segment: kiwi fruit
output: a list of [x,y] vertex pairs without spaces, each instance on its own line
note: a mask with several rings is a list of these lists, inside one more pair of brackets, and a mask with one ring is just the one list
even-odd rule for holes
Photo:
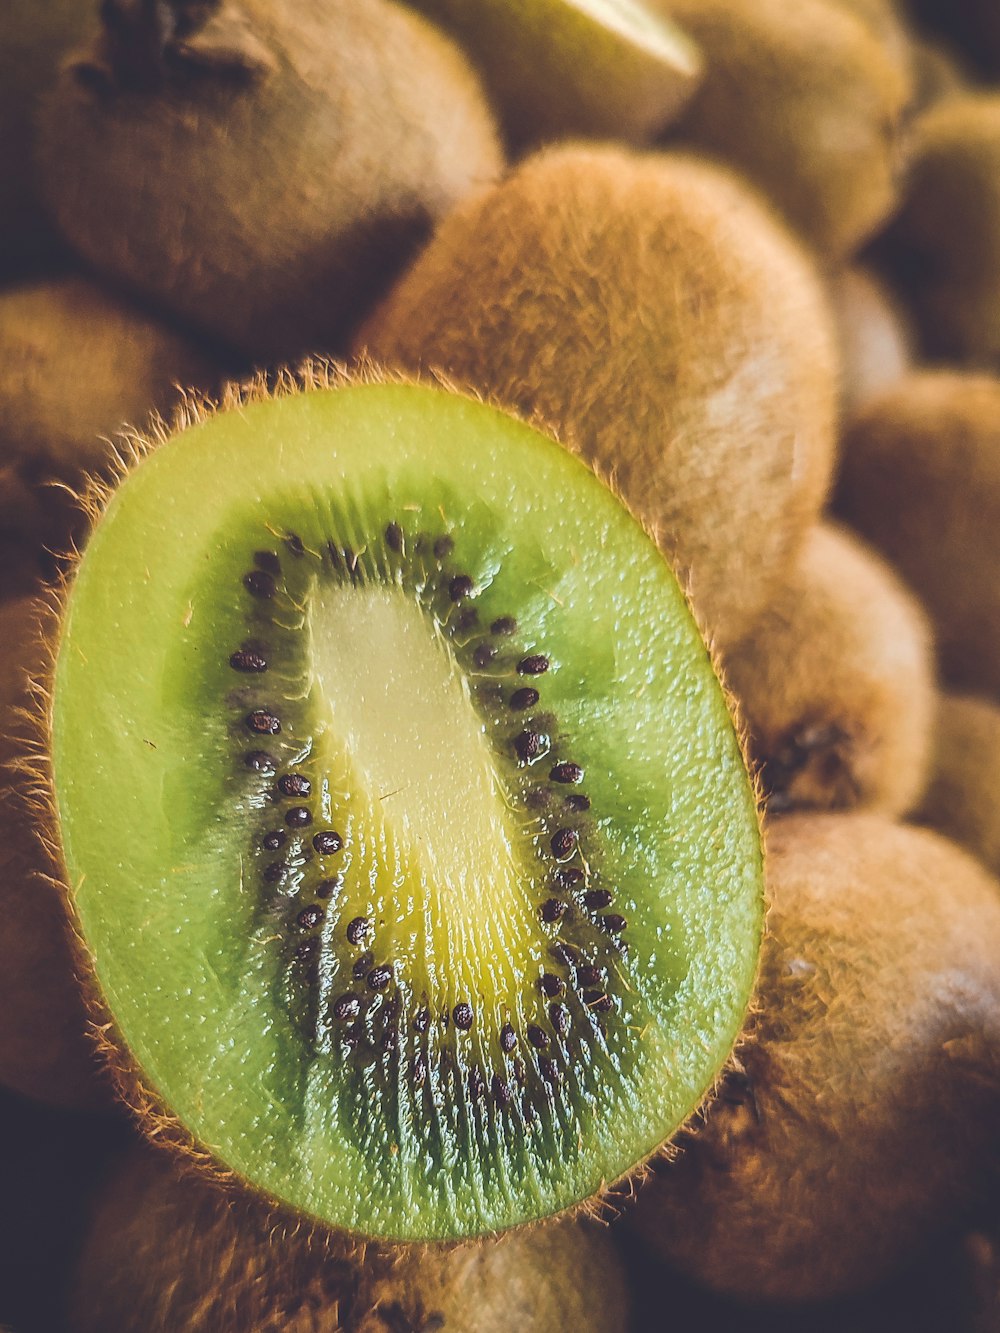
[[351,384],[317,366],[304,372],[305,392],[251,393],[150,452],[116,489],[91,536],[68,593],[51,681],[51,828],[122,1089],[147,1131],[333,1229],[388,1240],[451,1240],[532,1221],[592,1199],[655,1153],[707,1094],[742,1025],[760,946],[762,884],[755,798],[711,659],[667,564],[617,499],[568,450],[474,398],[397,382]]
[[838,360],[831,319],[818,278],[798,245],[745,184],[721,168],[680,154],[635,154],[612,148],[574,146],[547,150],[527,160],[501,184],[469,201],[446,219],[416,263],[361,330],[355,344],[388,364],[445,376],[549,425],[614,485],[683,573],[701,621],[725,643],[748,632],[823,504],[834,453]]
[[99,41],[70,65],[41,109],[38,173],[50,210],[72,247],[96,269],[248,356],[276,361],[341,345],[358,314],[442,216],[476,183],[490,180],[503,164],[494,124],[478,82],[460,52],[424,19],[389,0],[157,0],[107,0]]
[[1000,875],[1000,707],[990,700],[971,696],[942,694],[938,699],[935,717],[933,758],[931,779],[916,817],[952,839],[977,856],[994,873]]
[[670,139],[713,154],[743,172],[762,189],[827,262],[844,261],[878,230],[897,204],[904,115],[913,90],[910,76],[865,20],[829,0],[731,0],[664,0],[664,7],[692,35],[705,54],[706,76],[670,133]]
[[934,623],[943,678],[955,689],[1000,696],[1000,569],[996,536],[1000,522],[1000,380],[992,376],[940,370],[918,372],[905,377],[864,408],[845,433],[836,508],[843,518],[882,552],[915,591]]
[[658,14],[646,0],[546,0],[542,3],[511,5],[504,0],[479,0],[473,7],[463,0],[413,0],[414,6],[452,33],[474,60],[497,107],[509,141],[518,146],[576,135],[642,142],[664,128],[694,91],[703,69],[700,54],[692,41],[665,15]]
[[0,916],[0,1014],[0,1085],[56,1106],[106,1111],[115,1103],[110,1082],[87,1033],[87,1010],[76,976],[74,956],[64,898],[57,886],[58,869],[49,851],[38,844],[28,803],[17,795],[26,782],[22,760],[32,731],[25,715],[31,708],[30,684],[43,678],[47,653],[46,636],[54,627],[42,604],[28,596],[0,604],[0,714],[4,720],[0,744]]
[[755,1019],[740,1052],[741,1069],[725,1084],[681,1154],[641,1191],[633,1221],[649,1245],[703,1283],[747,1300],[804,1301],[846,1295],[878,1281],[957,1221],[995,1173],[997,1112],[1000,1099],[1000,885],[972,857],[929,830],[893,824],[881,815],[856,813],[792,815],[771,824],[767,840],[769,915]]
[[928,32],[946,40],[956,48],[982,76],[994,79],[1000,75],[1000,14],[994,0],[906,0],[906,5],[913,16]]
[[984,92],[950,96],[932,105],[916,122],[914,157],[902,207],[881,248],[888,271],[914,312],[927,356],[995,368],[1000,362],[1000,93]]
[[448,1249],[357,1247],[297,1231],[253,1201],[235,1200],[208,1182],[181,1172],[161,1153],[135,1149],[120,1162],[96,1201],[70,1295],[68,1333],[123,1333],[182,1329],[202,1333],[273,1329],[297,1333],[493,1333],[500,1329],[517,1329],[519,1333],[549,1333],[555,1329],[578,1329],[583,1333],[626,1333],[629,1297],[614,1245],[607,1231],[576,1222],[562,1222],[466,1247]]
[[181,398],[181,386],[217,389],[223,374],[209,352],[84,277],[77,275],[36,281],[0,293],[0,535],[25,543],[60,548],[79,532],[83,514],[71,495],[93,475],[113,468],[114,449],[109,440],[127,426],[145,424],[153,413],[170,414]]
[[869,399],[896,381],[913,366],[914,337],[906,314],[886,283],[869,267],[856,265],[847,267],[831,278],[830,288],[840,341],[842,369],[842,406],[845,417],[853,416]]
[[12,274],[52,262],[59,249],[58,239],[45,214],[35,187],[33,163],[33,121],[39,99],[57,77],[59,64],[63,56],[97,27],[98,0],[4,0],[2,39],[0,43],[0,275]]
[[728,682],[740,701],[771,814],[796,809],[847,809],[864,806],[894,815],[905,813],[920,797],[927,777],[935,696],[932,640],[927,618],[911,594],[878,555],[848,533],[825,523],[812,531],[784,585],[747,639],[723,654]]

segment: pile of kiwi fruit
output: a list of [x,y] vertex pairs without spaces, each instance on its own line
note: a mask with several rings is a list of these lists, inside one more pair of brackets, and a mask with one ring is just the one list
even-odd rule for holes
[[23,1333],[659,1333],[663,1329],[999,1333],[1000,1291],[1000,37],[990,0],[314,0],[10,0],[0,35],[0,1171],[7,1238],[0,1254],[0,1329]]

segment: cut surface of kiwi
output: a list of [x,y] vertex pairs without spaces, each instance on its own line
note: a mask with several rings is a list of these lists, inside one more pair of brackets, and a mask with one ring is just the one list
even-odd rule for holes
[[58,839],[98,989],[144,1086],[204,1148],[260,1191],[339,1229],[385,1238],[442,1239],[507,1228],[585,1201],[654,1152],[702,1099],[739,1032],[756,965],[763,909],[756,803],[720,686],[677,584],[652,542],[584,465],[545,437],[483,403],[421,386],[369,383],[255,401],[202,420],[144,459],[117,490],[93,534],[68,596],[54,675],[52,758]]

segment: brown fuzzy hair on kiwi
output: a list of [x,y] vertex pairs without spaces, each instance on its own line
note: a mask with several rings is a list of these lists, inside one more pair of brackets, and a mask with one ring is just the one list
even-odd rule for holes
[[797,815],[771,824],[768,849],[771,909],[759,990],[759,1014],[741,1054],[744,1071],[723,1089],[682,1155],[641,1193],[634,1225],[661,1255],[713,1288],[748,1300],[803,1301],[850,1293],[879,1280],[963,1214],[996,1166],[996,1125],[1000,1102],[1000,884],[967,854],[928,830],[906,828],[871,814]]
[[637,155],[610,148],[555,148],[527,160],[506,180],[457,209],[359,335],[356,344],[390,365],[440,373],[542,423],[608,478],[689,579],[695,609],[710,630],[729,642],[748,631],[823,503],[833,459],[837,365],[834,334],[823,291],[806,256],[751,190],[729,172],[694,158],[677,154]]
[[853,416],[870,399],[890,386],[912,368],[914,338],[904,310],[889,288],[871,268],[852,266],[842,270],[830,279],[830,291],[839,333],[842,362],[842,404],[845,417]]
[[915,817],[949,837],[977,856],[994,873],[1000,875],[1000,707],[988,700],[975,697],[943,694],[939,697],[936,710],[931,779]]
[[342,343],[353,321],[433,226],[475,183],[493,178],[503,164],[494,126],[477,80],[456,47],[428,23],[393,0],[328,0],[306,5],[290,0],[107,0],[101,41],[67,69],[40,116],[39,175],[50,209],[70,244],[95,267],[181,318],[253,356],[281,360]]
[[955,688],[1000,696],[1000,549],[995,538],[1000,528],[1000,378],[939,370],[907,375],[863,410],[845,433],[836,507],[839,514],[883,553],[915,591],[934,623],[943,678]]
[[113,464],[111,438],[127,424],[147,422],[154,413],[169,413],[182,397],[179,385],[198,386],[207,393],[218,387],[222,373],[207,351],[81,275],[18,286],[0,294],[0,534],[31,544],[61,549],[80,536],[82,514],[70,493]]
[[56,621],[39,602],[27,597],[0,604],[0,714],[4,723],[0,739],[0,914],[3,924],[0,939],[0,1084],[50,1104],[80,1109],[108,1109],[113,1103],[111,1084],[88,1033],[88,1013],[77,975],[76,959],[57,865],[38,841],[31,814],[14,794],[23,776],[14,770],[30,734],[30,683],[44,674]]
[[125,1159],[98,1199],[77,1267],[69,1314],[69,1333],[97,1333],[183,1329],[190,1333],[241,1333],[245,1330],[281,1329],[283,1333],[494,1333],[501,1328],[536,1333],[568,1328],[584,1333],[624,1333],[628,1322],[628,1293],[613,1242],[605,1230],[573,1222],[555,1223],[457,1249],[356,1246],[295,1230],[255,1201],[231,1200],[219,1187],[183,1172],[163,1154],[137,1149]]
[[934,696],[933,652],[929,624],[918,603],[878,555],[844,531],[828,524],[815,528],[787,575],[783,588],[746,639],[722,655],[729,684],[740,701],[749,727],[751,753],[759,764],[770,811],[865,807],[893,815],[905,813],[919,797],[927,775]]
[[996,368],[1000,362],[1000,94],[990,92],[950,96],[931,106],[917,122],[914,155],[902,207],[881,248],[887,268],[916,314],[925,351],[932,357]]
[[705,54],[706,77],[670,134],[670,138],[714,154],[741,171],[772,198],[787,218],[827,261],[838,262],[853,254],[889,215],[897,203],[904,113],[913,91],[904,66],[862,18],[827,0],[680,0],[671,0],[663,6],[694,38]]

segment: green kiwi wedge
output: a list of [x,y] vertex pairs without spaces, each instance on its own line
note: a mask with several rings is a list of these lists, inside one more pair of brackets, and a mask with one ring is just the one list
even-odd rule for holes
[[76,1269],[68,1310],[69,1333],[182,1329],[195,1333],[222,1333],[271,1328],[294,1333],[488,1333],[509,1329],[534,1333],[570,1328],[585,1333],[626,1333],[630,1303],[621,1264],[608,1231],[576,1222],[560,1222],[463,1247],[445,1249],[356,1247],[297,1232],[258,1204],[233,1198],[149,1149],[133,1151],[119,1163],[97,1200]]
[[994,701],[973,696],[942,694],[937,700],[931,780],[915,817],[953,839],[974,854],[995,874],[1000,875],[1000,708]]
[[648,536],[579,460],[525,425],[473,399],[404,383],[334,384],[320,369],[305,372],[312,391],[232,404],[149,454],[114,493],[86,548],[68,594],[52,681],[51,738],[54,834],[127,1093],[152,1134],[168,1132],[271,1197],[338,1230],[389,1239],[449,1239],[499,1230],[559,1212],[594,1196],[654,1153],[705,1097],[740,1030],[756,967],[763,906],[755,798],[711,660],[672,574]]
[[493,118],[478,81],[461,52],[429,22],[390,0],[156,0],[106,0],[100,37],[66,67],[40,112],[38,177],[50,211],[69,243],[91,266],[155,304],[253,358],[278,361],[342,346],[355,320],[445,213],[474,186],[494,178],[503,163]]
[[925,353],[933,358],[992,368],[1000,367],[1000,95],[992,90],[949,96],[931,106],[916,122],[914,155],[900,212],[879,249],[889,273],[915,314]]
[[903,814],[919,799],[928,774],[935,693],[933,645],[929,621],[916,600],[877,553],[843,529],[825,523],[814,528],[788,575],[784,586],[747,639],[723,653],[728,684],[740,701],[771,814],[797,809],[844,809],[864,807],[895,815]]
[[996,541],[1000,512],[1000,379],[990,375],[941,370],[911,373],[874,399],[856,417],[845,432],[835,507],[839,515],[882,552],[919,597],[934,625],[942,677],[952,688],[1000,697],[1000,554]]
[[556,0],[512,4],[507,0],[480,0],[473,6],[462,0],[413,0],[414,6],[452,33],[475,61],[498,108],[509,139],[516,144],[535,143],[575,135],[642,141],[663,129],[695,89],[703,68],[696,45],[665,15],[661,15],[645,0]]
[[750,631],[823,505],[833,463],[836,429],[838,357],[826,294],[806,254],[758,196],[732,173],[692,156],[577,145],[549,149],[523,161],[515,172],[455,211],[356,337],[356,344],[387,364],[448,378],[546,424],[613,483],[683,574],[701,623],[724,644]]
[[996,1183],[996,1130],[1000,1101],[1000,884],[968,854],[929,830],[894,824],[880,815],[857,813],[792,815],[771,824],[767,839],[769,914],[755,1017],[740,1052],[741,1070],[734,1072],[677,1158],[639,1193],[635,1227],[659,1254],[713,1289],[748,1301],[812,1301],[850,1295],[884,1279],[949,1232]]
[[705,54],[706,74],[695,95],[669,133],[670,140],[705,151],[729,163],[762,189],[826,262],[843,262],[880,228],[898,203],[905,112],[912,93],[911,75],[865,20],[830,0],[676,0],[661,0],[663,7],[693,36]]

